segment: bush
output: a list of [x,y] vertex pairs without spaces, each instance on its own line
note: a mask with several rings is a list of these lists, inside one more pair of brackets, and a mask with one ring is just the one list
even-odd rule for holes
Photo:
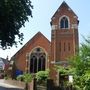
[[36,78],[38,83],[40,83],[44,82],[48,79],[49,75],[49,71],[47,70],[45,71],[40,71],[36,73]]
[[32,80],[32,75],[28,73],[24,73],[26,74],[20,75],[17,77],[17,80],[24,81],[26,83],[33,81]]

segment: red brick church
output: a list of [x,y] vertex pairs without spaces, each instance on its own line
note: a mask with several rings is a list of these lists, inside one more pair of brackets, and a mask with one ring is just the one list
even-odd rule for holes
[[[26,70],[30,73],[35,73],[42,70],[50,69],[50,77],[52,78],[56,76],[54,70],[53,72],[54,65],[60,65],[67,66],[68,64],[67,58],[73,55],[75,55],[78,49],[79,44],[78,35],[78,23],[79,25],[78,17],[74,12],[67,4],[64,0],[52,17],[51,20],[50,25],[51,23],[51,41],[50,41],[40,32],[39,32],[23,46],[14,56],[12,56],[11,60],[14,60],[15,71],[14,72],[17,70],[22,70],[20,71],[25,72]],[[28,65],[28,69],[27,67]]]

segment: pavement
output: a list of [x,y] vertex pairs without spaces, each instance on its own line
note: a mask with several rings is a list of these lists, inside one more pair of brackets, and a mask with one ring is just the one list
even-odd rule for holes
[[23,87],[21,87],[9,84],[10,83],[5,83],[5,80],[4,79],[0,79],[0,90],[24,90]]
[[24,90],[24,89],[12,88],[0,87],[0,90]]

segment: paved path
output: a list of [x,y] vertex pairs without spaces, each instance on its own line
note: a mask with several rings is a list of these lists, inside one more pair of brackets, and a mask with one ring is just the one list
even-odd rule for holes
[[12,85],[5,83],[3,79],[1,80],[0,81],[0,90],[25,90],[20,88],[20,87]]
[[24,89],[12,88],[4,87],[0,86],[0,90],[24,90]]

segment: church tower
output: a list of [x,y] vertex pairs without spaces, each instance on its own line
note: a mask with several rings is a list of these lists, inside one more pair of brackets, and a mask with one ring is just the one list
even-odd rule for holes
[[51,63],[50,67],[53,67],[53,65],[58,65],[56,64],[60,65],[58,64],[62,65],[67,66],[67,58],[68,58],[73,55],[75,55],[78,51],[79,44],[78,35],[78,25],[79,23],[77,15],[73,12],[73,10],[69,7],[65,1],[60,5],[60,6],[52,17],[51,20],[51,24],[50,22],[52,30],[51,33],[51,58],[50,65]]

